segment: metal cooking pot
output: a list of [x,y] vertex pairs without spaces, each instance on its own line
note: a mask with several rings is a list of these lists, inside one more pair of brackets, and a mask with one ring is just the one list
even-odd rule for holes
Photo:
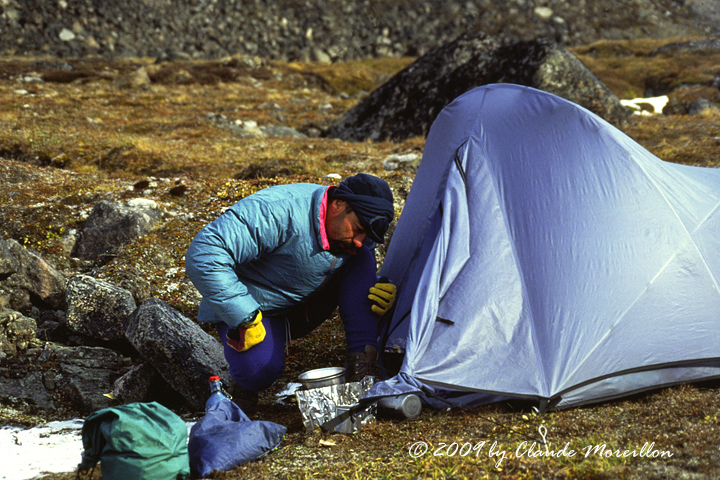
[[328,367],[326,368],[314,369],[301,374],[298,378],[304,389],[308,390],[318,388],[346,383],[346,369],[343,367]]

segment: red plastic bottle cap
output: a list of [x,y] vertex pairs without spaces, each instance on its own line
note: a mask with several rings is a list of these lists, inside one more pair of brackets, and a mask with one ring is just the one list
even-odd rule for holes
[[218,376],[210,376],[209,379],[209,381],[219,381],[220,379],[220,377]]

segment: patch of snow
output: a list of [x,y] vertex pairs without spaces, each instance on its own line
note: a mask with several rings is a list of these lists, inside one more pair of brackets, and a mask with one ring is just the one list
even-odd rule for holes
[[294,399],[296,390],[300,389],[302,386],[302,384],[293,382],[289,382],[285,387],[283,391],[276,394],[277,399],[275,403],[284,404],[292,403],[292,399]]
[[[135,198],[128,201],[127,204],[129,206],[139,208],[151,208],[149,209],[157,208],[157,204],[154,200],[141,198]],[[157,184],[154,185],[157,186]]]
[[[0,427],[0,461],[2,465],[0,472],[0,480],[28,480],[51,473],[61,473],[74,472],[81,461],[83,448],[82,439],[82,427],[85,419],[73,419],[71,420],[51,422],[43,425],[28,429],[17,427]],[[186,422],[188,434],[195,422]]]
[[[620,100],[621,104],[634,110],[634,114],[646,115],[661,114],[664,107],[668,102],[669,100],[667,96],[658,96],[660,97],[637,98],[630,100]],[[647,109],[649,105],[653,110],[652,112]]]
[[15,427],[0,427],[0,449],[3,465],[0,480],[24,480],[31,479],[46,473],[59,473],[75,471],[81,460],[82,446],[81,431],[84,419],[74,419],[72,420],[51,422],[34,428],[26,429]]
[[278,397],[282,397],[294,395],[296,390],[302,386],[302,384],[293,382],[289,382],[285,387],[283,391],[275,395]]

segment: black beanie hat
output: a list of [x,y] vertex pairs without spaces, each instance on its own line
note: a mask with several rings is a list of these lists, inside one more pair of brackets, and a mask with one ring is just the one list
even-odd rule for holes
[[358,217],[369,238],[380,244],[384,243],[384,237],[390,223],[394,217],[394,211],[393,196],[389,186],[385,181],[377,177],[362,173],[346,178],[334,191],[332,198],[347,202]]

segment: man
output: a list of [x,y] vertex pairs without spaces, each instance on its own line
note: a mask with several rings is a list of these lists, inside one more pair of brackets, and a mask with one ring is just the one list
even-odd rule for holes
[[393,195],[387,183],[381,179],[367,174],[358,174],[348,178],[336,187],[307,184],[284,185],[267,188],[238,202],[198,233],[189,248],[186,257],[187,274],[203,297],[197,319],[216,325],[233,378],[251,400],[256,402],[258,391],[269,387],[285,370],[285,342],[308,334],[328,318],[337,306],[345,329],[348,353],[348,379],[355,382],[368,374],[376,361],[379,317],[391,307],[395,296],[395,285],[377,281],[374,243],[382,243],[389,224],[394,216]]

